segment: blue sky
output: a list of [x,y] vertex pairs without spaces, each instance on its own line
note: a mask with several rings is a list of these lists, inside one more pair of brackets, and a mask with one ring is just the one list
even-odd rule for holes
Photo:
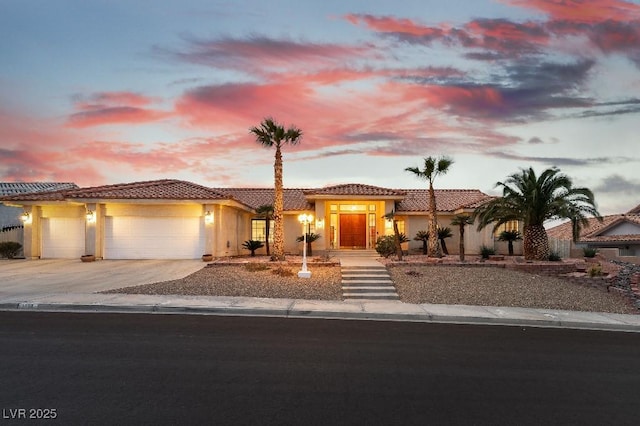
[[403,169],[421,165],[423,156],[449,155],[455,162],[449,173],[435,182],[438,188],[474,188],[494,194],[494,184],[522,168],[533,167],[537,172],[556,165],[579,185],[593,189],[602,214],[624,212],[640,203],[640,145],[638,127],[640,108],[640,3],[620,0],[568,1],[535,0],[469,1],[271,1],[66,1],[4,0],[0,9],[0,178],[5,181],[43,180],[72,181],[82,186],[175,177],[210,186],[271,186],[273,153],[257,145],[247,131],[269,114],[285,125],[294,124],[305,132],[301,145],[284,149],[286,187],[313,187],[350,182],[409,189],[425,185]]

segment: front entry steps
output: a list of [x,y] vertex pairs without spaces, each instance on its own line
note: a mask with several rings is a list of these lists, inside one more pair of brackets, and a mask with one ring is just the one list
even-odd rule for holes
[[346,300],[399,300],[399,297],[388,272],[384,266],[341,266],[343,298]]

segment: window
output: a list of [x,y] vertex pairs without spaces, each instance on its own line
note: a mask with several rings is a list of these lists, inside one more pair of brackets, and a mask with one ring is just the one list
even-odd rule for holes
[[497,228],[495,234],[493,234],[497,237],[504,231],[516,231],[521,232],[519,227],[520,223],[520,222],[516,220],[513,220],[501,225]]
[[[267,241],[266,240],[266,219],[252,219],[251,234],[251,239],[263,242]],[[273,221],[270,221],[270,227],[269,242],[272,243],[273,241]]]

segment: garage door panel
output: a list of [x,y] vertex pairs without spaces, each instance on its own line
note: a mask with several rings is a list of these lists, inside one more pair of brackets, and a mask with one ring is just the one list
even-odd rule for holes
[[105,258],[116,259],[192,259],[200,257],[204,252],[204,224],[200,217],[166,218],[119,217],[107,217],[105,225]]
[[42,218],[42,258],[78,258],[84,254],[85,246],[85,221],[81,218]]

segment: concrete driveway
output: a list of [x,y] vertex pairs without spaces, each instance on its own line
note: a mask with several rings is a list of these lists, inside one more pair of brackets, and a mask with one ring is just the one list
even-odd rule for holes
[[44,260],[0,260],[0,294],[6,295],[13,294],[92,293],[106,290],[181,278],[203,268],[206,264],[199,260],[107,260],[84,263],[77,259],[48,259]]

